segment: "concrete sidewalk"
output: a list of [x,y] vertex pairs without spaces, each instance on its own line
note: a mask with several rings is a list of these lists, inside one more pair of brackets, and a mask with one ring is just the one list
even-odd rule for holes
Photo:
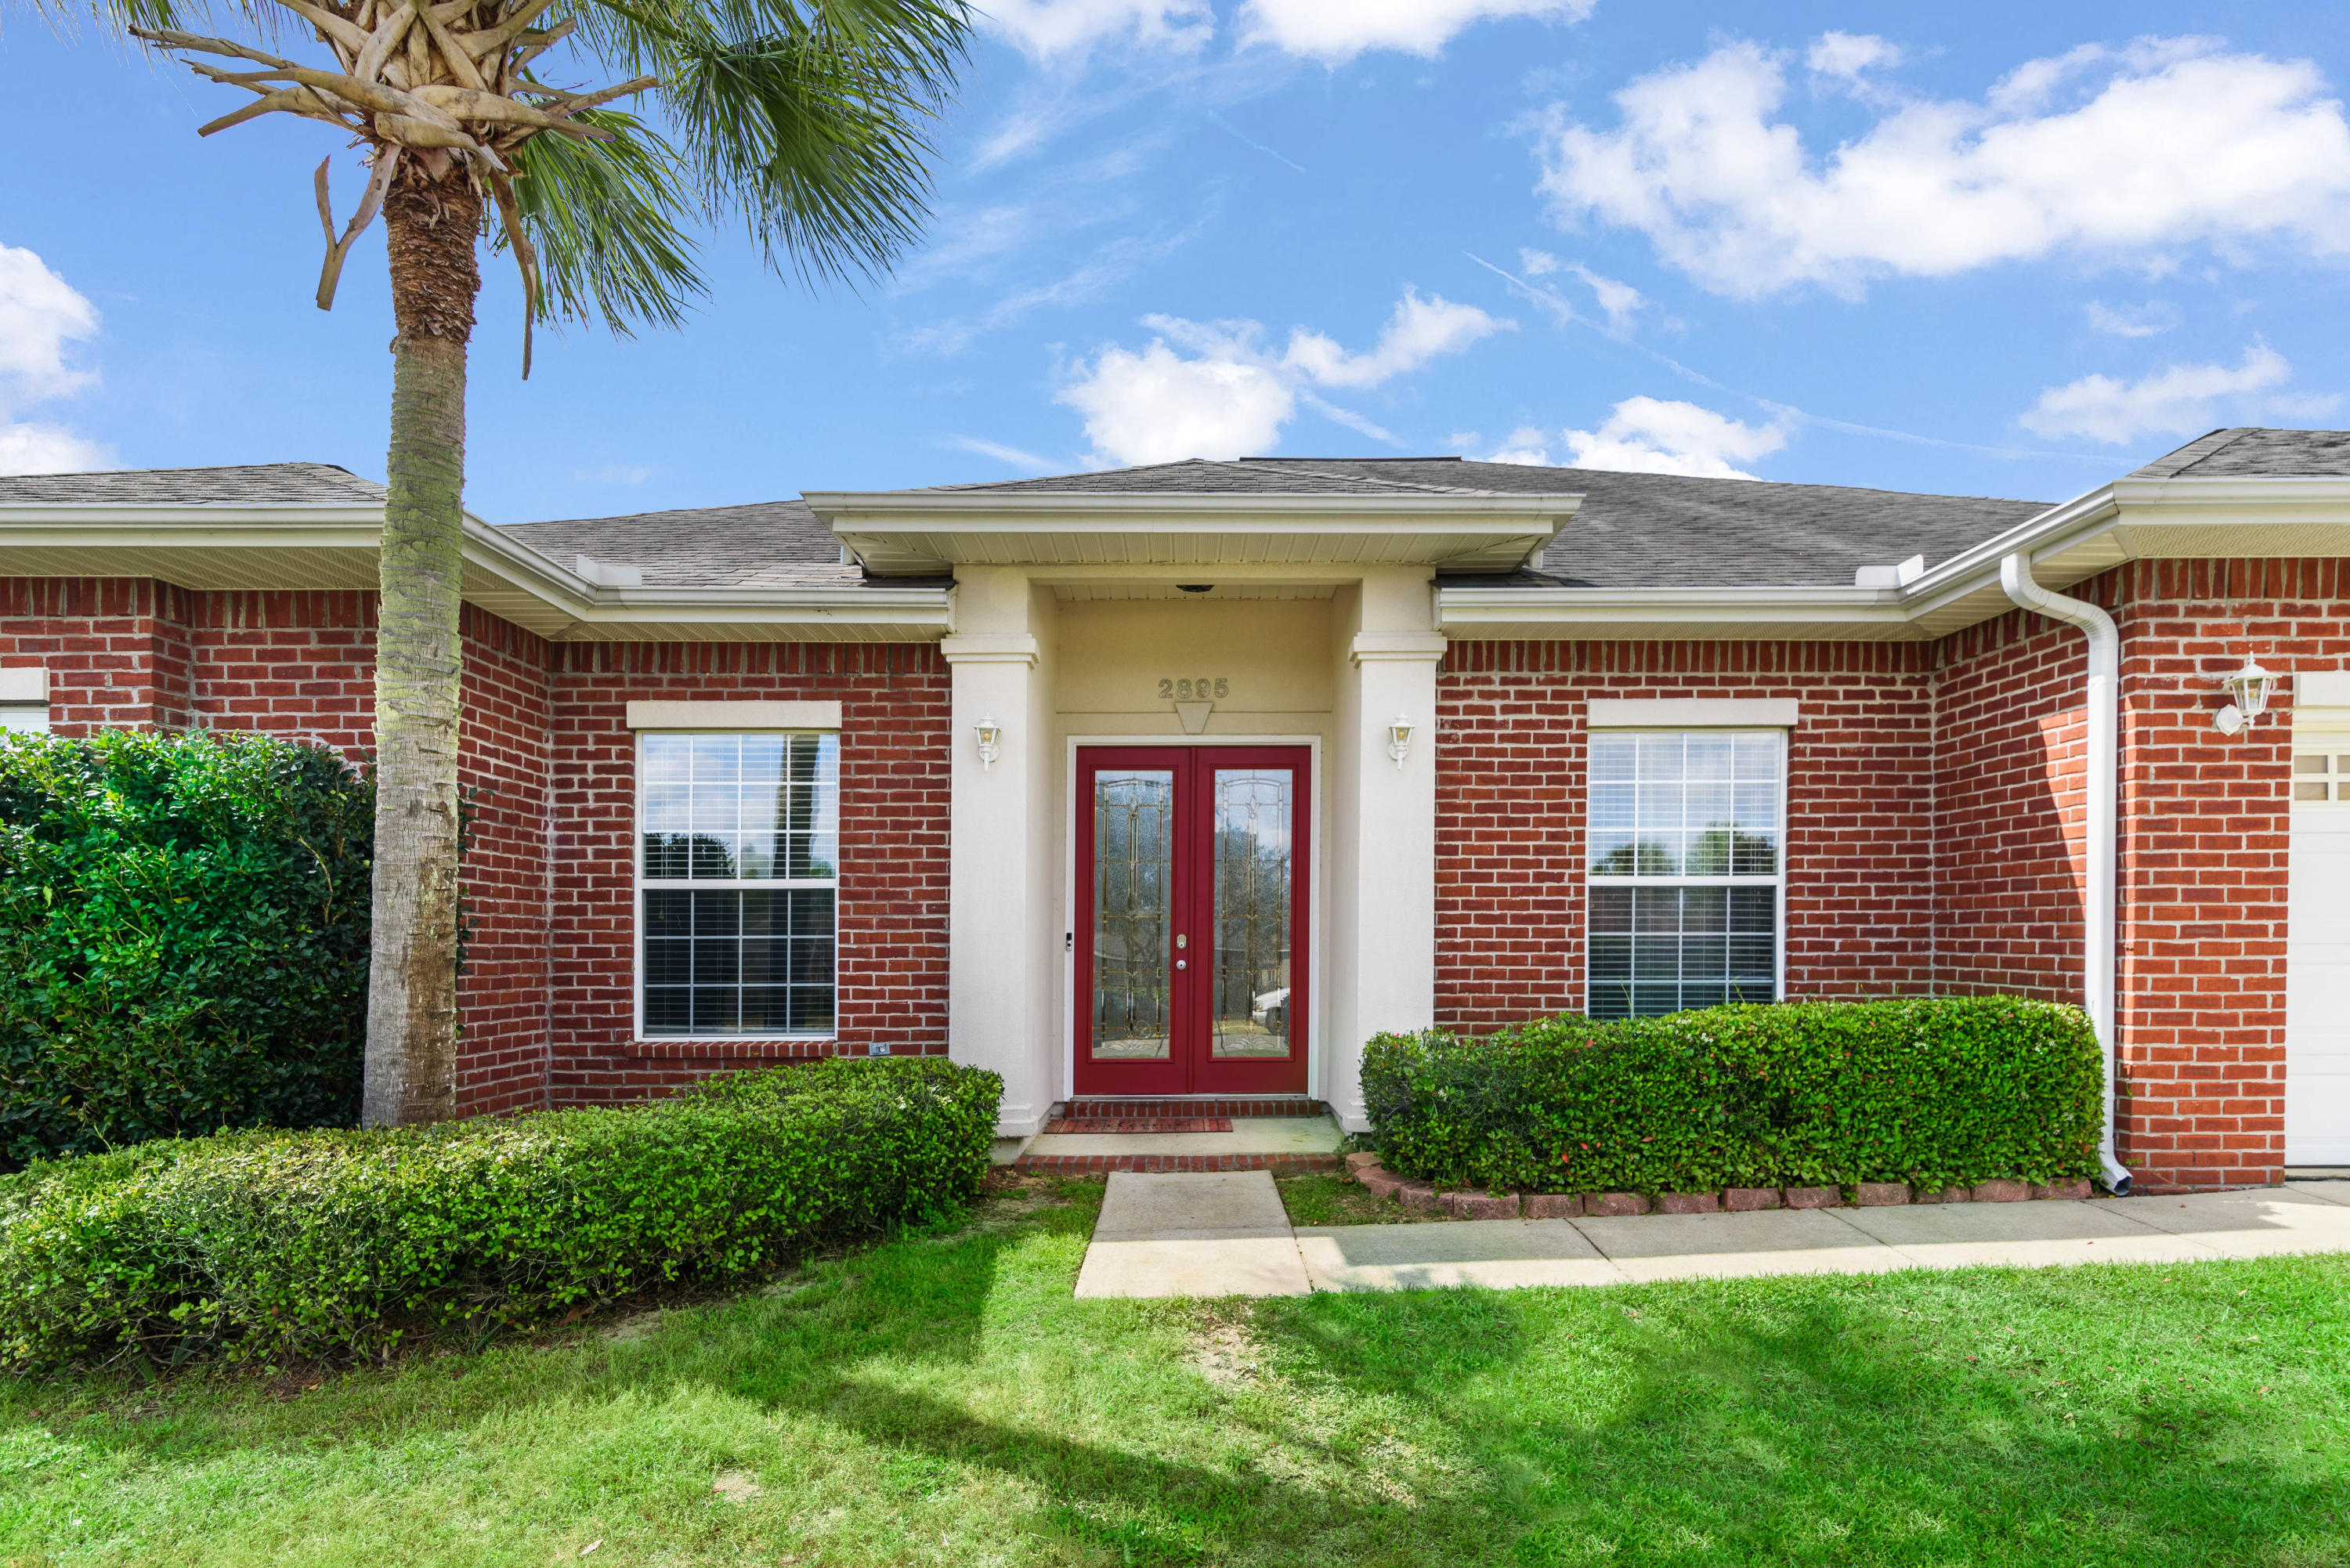
[[2142,1198],[1531,1220],[1485,1220],[1292,1229],[1267,1172],[1113,1176],[1075,1291],[1081,1298],[1303,1294],[1314,1291],[1608,1284],[1684,1278],[1880,1272],[1898,1269],[2179,1262],[2350,1251],[2350,1182],[2295,1182],[2278,1189]]

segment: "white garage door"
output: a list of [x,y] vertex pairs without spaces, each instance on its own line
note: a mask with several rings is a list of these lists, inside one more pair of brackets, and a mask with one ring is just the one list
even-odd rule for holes
[[2350,1167],[2350,735],[2297,738],[2291,815],[2286,1071],[2285,1164],[2295,1167]]

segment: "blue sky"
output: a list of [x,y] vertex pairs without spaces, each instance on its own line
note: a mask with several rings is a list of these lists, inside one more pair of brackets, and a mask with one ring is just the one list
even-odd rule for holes
[[[1001,0],[947,122],[931,241],[883,284],[811,290],[767,273],[735,234],[706,237],[711,298],[683,331],[619,340],[580,328],[541,337],[532,380],[518,380],[520,296],[504,259],[488,255],[473,358],[469,504],[500,522],[764,500],[810,490],[953,483],[1182,456],[1462,454],[2046,499],[2074,495],[2218,423],[2349,423],[2350,31],[2320,5],[1649,5],[1580,0]],[[20,16],[1,41],[0,470],[322,460],[381,477],[390,329],[380,226],[352,257],[333,314],[310,305],[321,250],[309,171],[335,150],[338,206],[355,201],[362,172],[328,129],[276,116],[200,142],[192,128],[242,99],[87,33],[63,39]]]

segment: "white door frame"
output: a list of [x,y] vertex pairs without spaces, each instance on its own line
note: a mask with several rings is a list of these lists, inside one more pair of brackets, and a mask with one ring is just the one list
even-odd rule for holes
[[1062,1047],[1055,1096],[1064,1102],[1073,1096],[1076,1023],[1073,937],[1076,909],[1076,782],[1080,747],[1288,746],[1307,748],[1312,778],[1309,846],[1307,944],[1309,994],[1305,1096],[1312,1096],[1321,1062],[1328,1002],[1323,950],[1327,909],[1325,849],[1328,793],[1323,760],[1323,737],[1312,734],[1178,734],[1131,733],[1069,735],[1064,771],[1062,924],[1065,931],[1060,993]]

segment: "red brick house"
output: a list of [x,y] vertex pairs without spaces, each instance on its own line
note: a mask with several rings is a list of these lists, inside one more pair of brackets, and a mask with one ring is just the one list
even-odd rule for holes
[[[1436,460],[1249,460],[606,519],[467,528],[465,783],[479,794],[461,1101],[476,1112],[635,1098],[733,1064],[822,1053],[951,1053],[1005,1075],[1004,1132],[1033,1132],[1055,1102],[1091,1095],[1311,1096],[1361,1126],[1356,1061],[1369,1033],[1437,1023],[1478,1030],[1541,1012],[1650,1012],[1728,1000],[1994,992],[2089,1002],[2120,1062],[2116,1166],[2152,1188],[2268,1182],[2350,1158],[2350,432],[2223,430],[2063,505]],[[378,487],[330,466],[300,464],[0,479],[0,723],[76,734],[103,725],[265,729],[363,754],[369,741]],[[2276,678],[2222,684],[2251,660]]]

